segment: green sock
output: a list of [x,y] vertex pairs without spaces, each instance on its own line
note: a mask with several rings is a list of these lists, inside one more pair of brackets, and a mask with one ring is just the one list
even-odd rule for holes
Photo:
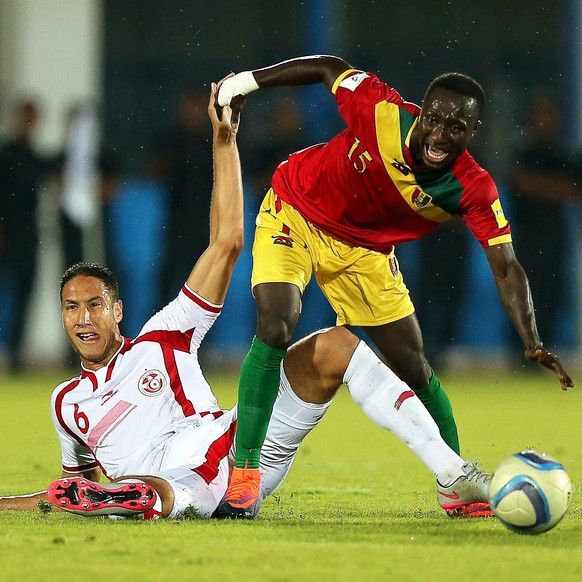
[[259,468],[261,448],[265,438],[274,403],[277,396],[280,382],[280,363],[286,354],[286,350],[271,348],[259,339],[255,337],[241,368],[239,385],[238,420],[237,426],[235,468]]
[[425,406],[435,421],[439,428],[440,433],[444,441],[458,454],[460,454],[460,447],[457,429],[453,414],[452,407],[448,397],[441,385],[439,380],[433,372],[430,380],[426,388],[416,389],[414,391]]

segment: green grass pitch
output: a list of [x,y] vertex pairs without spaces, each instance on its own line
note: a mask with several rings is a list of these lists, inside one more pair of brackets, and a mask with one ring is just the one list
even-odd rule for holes
[[[253,522],[193,521],[115,522],[102,518],[88,519],[56,512],[50,514],[9,512],[0,513],[0,580],[73,580],[98,577],[113,580],[257,580],[290,581],[294,580],[495,581],[540,581],[565,582],[582,580],[582,421],[582,395],[578,389],[563,393],[550,372],[530,375],[525,372],[509,374],[486,370],[476,377],[450,375],[442,378],[455,409],[465,458],[479,458],[481,467],[491,470],[508,455],[528,447],[544,450],[564,463],[574,483],[574,501],[566,517],[553,531],[537,536],[518,535],[507,530],[496,519],[450,520],[436,504],[434,479],[406,447],[370,422],[342,389],[319,427],[307,438],[285,483],[263,506],[260,516]],[[49,418],[48,401],[51,390],[64,376],[48,375],[0,376],[0,427],[0,495],[38,491],[60,474],[59,446]],[[229,408],[237,398],[235,373],[208,375],[222,405]]]

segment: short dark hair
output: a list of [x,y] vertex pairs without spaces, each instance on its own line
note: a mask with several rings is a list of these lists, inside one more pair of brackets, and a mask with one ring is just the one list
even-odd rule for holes
[[95,263],[79,262],[66,269],[61,278],[60,285],[60,296],[62,302],[62,294],[64,286],[72,279],[79,276],[85,276],[94,277],[102,281],[112,296],[113,302],[119,300],[119,287],[117,279],[111,270],[107,267]]
[[425,93],[424,100],[437,88],[441,88],[449,90],[461,95],[474,98],[477,102],[478,108],[478,118],[480,118],[485,105],[485,98],[482,86],[475,80],[467,75],[457,72],[449,72],[438,76],[431,81]]

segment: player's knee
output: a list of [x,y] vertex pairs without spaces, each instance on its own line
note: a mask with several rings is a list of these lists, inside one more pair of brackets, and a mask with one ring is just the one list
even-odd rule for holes
[[293,346],[288,357],[298,359],[303,362],[302,367],[311,366],[311,376],[318,379],[317,385],[323,402],[332,398],[338,387],[342,384],[345,373],[354,352],[360,340],[344,327],[333,327],[315,332]]
[[335,363],[342,367],[347,366],[350,358],[359,342],[357,337],[344,327],[332,327],[316,332],[314,335],[317,359],[322,362],[328,362],[331,364]]
[[285,349],[290,345],[293,331],[295,326],[295,322],[289,321],[285,318],[270,314],[263,316],[259,315],[257,329],[257,337],[262,341],[272,348]]
[[409,357],[391,366],[400,378],[409,385],[412,389],[420,389],[424,388],[428,385],[433,371],[422,353],[420,354],[413,354]]

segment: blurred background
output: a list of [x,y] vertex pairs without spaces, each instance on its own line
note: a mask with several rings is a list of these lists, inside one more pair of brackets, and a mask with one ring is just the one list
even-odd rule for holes
[[[0,0],[0,370],[15,372],[75,364],[60,326],[58,281],[65,267],[81,259],[108,263],[119,276],[125,315],[122,332],[133,337],[147,318],[175,295],[208,240],[208,205],[212,181],[211,132],[206,113],[209,85],[229,72],[262,67],[295,56],[318,53],[338,54],[357,68],[374,72],[410,101],[420,103],[429,80],[444,71],[457,70],[475,77],[484,87],[487,99],[482,129],[469,150],[494,177],[513,228],[515,248],[531,280],[541,333],[546,345],[558,351],[569,369],[580,367],[580,202],[582,198],[582,1],[498,0],[467,2],[324,0],[279,3],[263,0],[208,2],[176,0]],[[427,353],[435,368],[522,367],[522,349],[503,313],[484,255],[462,225],[451,224],[421,242],[403,245],[396,251],[423,329]],[[254,215],[276,166],[291,152],[329,138],[343,127],[332,99],[323,86],[266,90],[251,95],[244,113],[239,137],[246,195],[247,244],[230,289],[223,315],[210,333],[203,354],[213,365],[238,366],[254,334],[255,312],[249,283]],[[297,336],[335,321],[317,288],[309,288]]]

